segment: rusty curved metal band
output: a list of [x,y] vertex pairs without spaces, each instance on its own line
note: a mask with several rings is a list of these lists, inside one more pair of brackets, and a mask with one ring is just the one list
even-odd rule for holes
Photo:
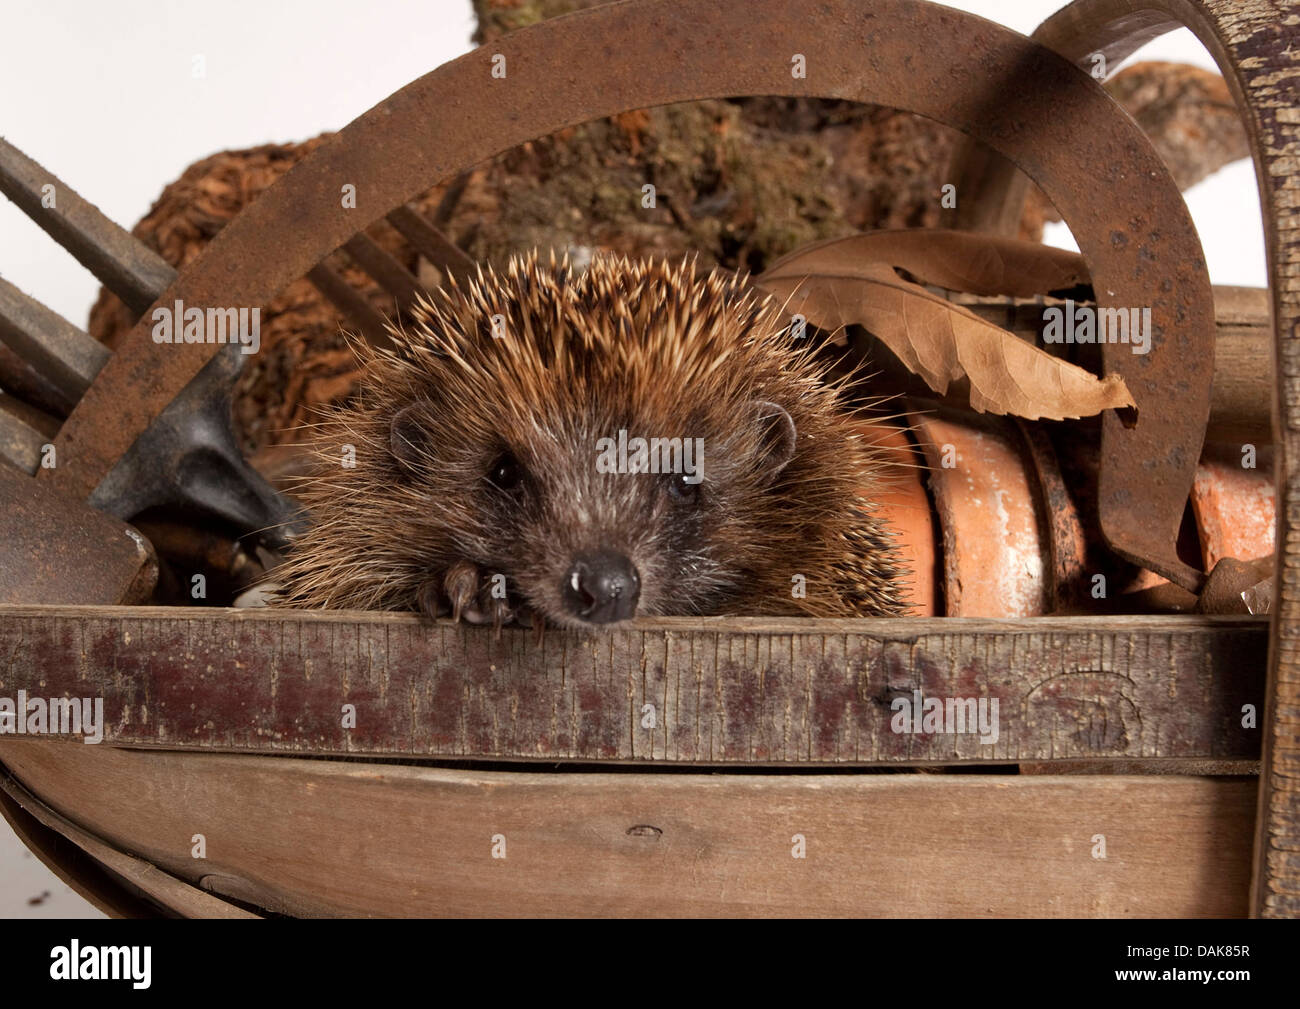
[[[1245,119],[1249,118],[1239,73],[1229,56],[1227,36],[1250,17],[1239,12],[1242,7],[1267,8],[1280,23],[1282,15],[1279,4],[1245,4],[1234,2],[1201,3],[1196,0],[1077,0],[1043,22],[1030,37],[1084,68],[1090,66],[1094,54],[1101,53],[1109,66],[1118,64],[1150,41],[1185,26],[1194,33],[1218,65]],[[956,167],[958,192],[978,197],[960,202],[956,216],[958,226],[972,230],[989,231],[1015,236],[1028,194],[1028,181],[1015,165],[1003,158],[966,146]]]
[[[1271,624],[1268,691],[1262,725],[1266,725],[1251,911],[1262,916],[1300,916],[1300,774],[1300,742],[1296,712],[1300,710],[1300,670],[1294,642],[1300,638],[1300,523],[1296,521],[1300,492],[1300,394],[1300,287],[1294,279],[1300,258],[1300,232],[1294,226],[1296,192],[1300,185],[1300,124],[1296,111],[1300,69],[1300,3],[1262,0],[1078,0],[1046,21],[1033,36],[1067,57],[1082,61],[1098,50],[1110,61],[1122,59],[1151,39],[1180,26],[1191,30],[1215,60],[1240,110],[1253,155],[1262,206],[1275,336],[1274,428],[1279,457],[1276,469],[1278,530],[1276,596]],[[991,212],[1005,222],[1010,207],[1022,208],[1024,187],[1013,168],[1003,164],[986,194]]]
[[[782,0],[735,0],[702,6],[685,0],[634,0],[574,13],[505,37],[428,73],[367,112],[293,170],[222,231],[199,260],[160,298],[159,304],[262,306],[361,229],[429,186],[510,147],[572,125],[637,108],[705,98],[758,94],[837,98],[901,108],[949,124],[1009,157],[1044,189],[1074,231],[1104,306],[1152,308],[1153,353],[1118,363],[1143,413],[1135,436],[1109,417],[1110,445],[1162,446],[1162,454],[1147,463],[1149,495],[1123,507],[1153,513],[1169,525],[1169,557],[1145,560],[1177,581],[1195,581],[1198,575],[1173,557],[1172,543],[1194,468],[1206,417],[1214,335],[1211,293],[1196,234],[1170,175],[1145,137],[1090,78],[1054,52],[990,21],[916,0],[836,0],[793,9]],[[56,441],[60,466],[40,475],[86,497],[126,449],[211,356],[212,345],[154,346],[148,311],[77,406]],[[1163,383],[1171,354],[1200,363],[1180,372],[1180,384]],[[341,186],[356,185],[358,210],[342,208]],[[807,78],[792,77],[792,56],[806,57]],[[493,78],[493,54],[505,56],[506,77]],[[1081,158],[1078,138],[1088,137],[1090,151]]]
[[[1285,14],[1293,8],[1275,3],[1180,0],[1078,0],[1046,20],[1031,36],[1082,67],[1091,63],[1093,54],[1102,53],[1109,66],[1119,62],[1153,39],[1178,28],[1188,27],[1209,51],[1222,73],[1246,121],[1263,191],[1265,177],[1258,132],[1254,130],[1245,91],[1242,64],[1232,56],[1237,40],[1269,27],[1282,35]],[[1126,431],[1113,413],[1103,419],[1101,472],[1099,478],[1099,519],[1104,538],[1117,553],[1151,568],[1194,591],[1198,586],[1148,561],[1160,551],[1171,552],[1177,528],[1176,521],[1171,536],[1166,513],[1157,513],[1142,521],[1131,499],[1134,488],[1150,486],[1150,461],[1161,453],[1190,473],[1197,463],[1186,453],[1187,445],[1165,445],[1152,430]],[[959,226],[1015,235],[1028,192],[1028,179],[1006,159],[967,145],[956,171],[958,192],[977,194],[957,214]],[[1103,362],[1108,371],[1125,362],[1123,347],[1104,347]],[[1196,417],[1173,418],[1178,423],[1201,426]]]

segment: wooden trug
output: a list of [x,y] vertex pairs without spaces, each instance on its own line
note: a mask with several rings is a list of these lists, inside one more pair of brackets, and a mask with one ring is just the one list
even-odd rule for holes
[[[1300,662],[1300,526],[1293,520],[1300,494],[1300,324],[1294,228],[1286,228],[1297,185],[1292,2],[1157,0],[1080,0],[1048,24],[1059,52],[1077,35],[1110,57],[1179,23],[1191,25],[1219,62],[1243,111],[1261,181],[1277,342],[1280,568],[1268,682],[1260,681],[1263,623],[1248,620],[960,622],[884,621],[840,626],[733,621],[648,622],[592,643],[553,634],[534,659],[522,636],[426,625],[406,617],[249,615],[22,607],[0,612],[0,689],[106,698],[112,746],[0,736],[8,811],[14,802],[165,902],[195,886],[274,911],[302,914],[643,914],[1300,915]],[[261,199],[172,287],[199,302],[223,296],[260,304],[349,239],[359,223],[339,216],[330,159],[346,148],[342,137]],[[170,358],[140,401],[111,400],[112,382],[95,382],[57,440],[69,464],[43,479],[83,496],[203,362]],[[435,176],[526,133],[633,100],[584,85],[564,114],[491,105],[488,120],[423,120],[401,161]],[[924,695],[998,698],[1000,739],[891,733],[889,701],[919,688]],[[874,775],[866,765],[1020,762],[1030,768],[1196,769],[1221,775]],[[384,144],[360,143],[378,214],[409,195]],[[266,264],[244,256],[281,225],[328,209],[327,227]],[[833,46],[820,57],[838,97],[873,97],[859,68]],[[468,761],[628,765],[625,773],[482,771]],[[1225,775],[1262,757],[1253,895],[1245,897],[1256,783]],[[699,80],[659,80],[649,98],[665,102],[713,87],[710,61]],[[786,70],[749,62],[744,87],[784,94]],[[109,378],[139,365],[150,348],[138,337],[104,366]],[[469,86],[485,61],[480,52],[429,78]],[[137,270],[137,311],[162,282]],[[576,44],[547,54],[565,69],[582,65]],[[349,129],[354,140],[380,135],[373,112]],[[1071,192],[1072,217],[1088,218],[1086,194]],[[625,18],[635,5],[614,5],[590,20]],[[343,728],[342,705],[357,705],[357,727]],[[664,773],[712,764],[728,774]],[[1244,708],[1266,704],[1255,731]],[[206,858],[192,857],[194,835],[204,835]],[[646,704],[659,718],[640,735]],[[398,93],[410,104],[428,83]]]

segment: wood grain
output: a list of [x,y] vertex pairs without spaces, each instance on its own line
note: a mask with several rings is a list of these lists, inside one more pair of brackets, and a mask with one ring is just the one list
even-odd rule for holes
[[[13,804],[43,827],[55,832],[78,847],[97,864],[131,887],[154,899],[163,907],[189,918],[224,918],[247,919],[259,916],[171,876],[149,863],[112,847],[52,810],[9,775],[0,774],[0,793],[6,801],[6,817],[18,830],[19,825],[10,812]],[[120,913],[125,905],[117,894],[111,896],[103,891],[92,894],[95,904],[107,913]],[[60,865],[53,865],[42,857],[67,882],[85,895],[85,872],[74,878]],[[40,848],[33,846],[31,837],[23,836],[24,841],[40,854]],[[140,910],[132,910],[132,916],[140,915]]]
[[[12,772],[85,829],[193,884],[200,879],[273,911],[298,915],[593,916],[1244,916],[1256,785],[1251,779],[878,774],[765,775],[493,773],[348,762],[204,754],[156,753],[11,739],[0,745],[0,756]],[[206,859],[191,858],[192,836],[205,835]],[[505,859],[491,857],[497,835],[505,837]],[[792,857],[798,834],[806,841],[806,858]],[[1095,857],[1102,835],[1106,858]]]
[[[1300,917],[1300,648],[1300,401],[1300,230],[1295,226],[1300,189],[1300,114],[1295,87],[1300,76],[1300,4],[1288,0],[1077,0],[1044,21],[1033,37],[1089,69],[1092,53],[1102,52],[1112,67],[1149,40],[1184,25],[1196,35],[1219,67],[1243,117],[1256,168],[1266,243],[1275,338],[1273,414],[1276,440],[1281,450],[1277,467],[1279,534],[1277,593],[1270,642],[1270,665],[1253,893],[1253,912],[1263,916]],[[1014,235],[1026,187],[1014,166],[990,152],[973,169],[984,175],[975,188],[964,189],[967,209],[976,193],[980,227]]]
[[[1294,225],[1300,179],[1300,114],[1297,110],[1296,82],[1300,75],[1300,47],[1297,42],[1300,5],[1290,0],[1155,0],[1143,4],[1124,0],[1086,0],[1058,13],[1047,23],[1059,37],[1092,35],[1094,48],[1102,49],[1112,61],[1141,43],[1132,30],[1145,20],[1147,38],[1180,24],[1191,28],[1218,64],[1241,111],[1256,165],[1266,242],[1275,334],[1275,419],[1281,451],[1277,469],[1280,524],[1277,595],[1270,644],[1270,671],[1253,892],[1253,912],[1265,916],[1300,917],[1300,658],[1296,646],[1300,631],[1300,416],[1300,235]],[[1035,34],[1053,46],[1053,31]]]
[[[104,697],[108,741],[121,745],[288,754],[381,754],[450,759],[643,762],[656,764],[843,765],[1109,759],[1257,759],[1260,730],[1242,723],[1243,705],[1261,705],[1265,626],[1261,618],[1220,617],[1036,618],[1016,621],[946,620],[646,619],[595,637],[549,630],[539,646],[530,631],[506,631],[498,641],[490,629],[424,621],[412,614],[158,608],[0,607],[0,697]],[[998,701],[997,740],[985,743],[976,732],[895,732],[896,702],[917,700],[922,699]],[[355,727],[344,727],[344,705],[356,706]]]
[[[164,916],[158,907],[143,897],[136,889],[109,872],[102,864],[89,857],[85,851],[58,832],[47,827],[31,815],[0,786],[0,813],[22,842],[54,875],[105,915],[115,918],[152,918]],[[4,780],[13,781],[6,773]]]

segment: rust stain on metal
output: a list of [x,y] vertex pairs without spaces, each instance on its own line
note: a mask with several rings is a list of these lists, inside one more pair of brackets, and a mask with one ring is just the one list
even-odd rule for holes
[[[1146,358],[1107,362],[1126,376],[1143,412],[1136,436],[1108,417],[1105,438],[1110,465],[1101,487],[1107,534],[1122,549],[1152,547],[1140,530],[1165,535],[1169,555],[1209,406],[1213,305],[1195,233],[1172,179],[1149,142],[1097,85],[1064,58],[1010,30],[973,16],[915,0],[882,0],[869,6],[842,0],[793,9],[782,0],[734,0],[704,6],[684,0],[644,0],[599,7],[529,27],[434,70],[371,109],[297,166],[227,227],[159,300],[198,305],[262,305],[361,230],[427,187],[513,146],[585,121],[659,104],[740,95],[783,95],[846,99],[901,108],[946,123],[980,140],[1024,168],[1062,213],[1084,253],[1102,306],[1151,306],[1156,349]],[[85,497],[215,350],[206,345],[155,347],[146,321],[132,331],[65,424],[56,443],[63,465],[41,476]],[[363,211],[342,208],[339,186],[364,179],[368,198]],[[795,43],[815,72],[795,80],[783,54]],[[1111,216],[1096,211],[1113,205],[1128,223],[1128,242],[1113,242]],[[1135,500],[1124,466],[1143,468],[1142,498]],[[508,77],[492,77],[493,52],[507,57]],[[1090,137],[1090,157],[1078,157],[1077,137]],[[595,39],[609,58],[590,59]],[[941,65],[928,58],[936,49],[946,53]]]
[[[75,191],[4,139],[0,137],[0,190],[34,222],[50,235],[138,314],[143,313],[176,278],[176,271],[158,255],[104,215]],[[56,186],[57,205],[49,208],[44,201],[44,188],[48,185]]]

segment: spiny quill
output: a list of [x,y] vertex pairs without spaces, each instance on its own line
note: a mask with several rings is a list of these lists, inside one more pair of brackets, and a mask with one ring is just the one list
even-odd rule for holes
[[[343,609],[413,610],[496,624],[512,620],[590,629],[638,614],[802,614],[814,616],[892,615],[903,612],[893,535],[870,505],[883,454],[863,437],[842,381],[831,381],[809,340],[795,339],[778,301],[753,293],[743,277],[697,270],[696,264],[597,256],[584,274],[533,253],[422,298],[389,349],[353,341],[363,373],[359,397],[327,420],[320,444],[320,470],[299,492],[314,521],[275,576],[281,605]],[[675,439],[700,447],[698,480],[683,472],[612,472],[596,463],[618,438]],[[353,446],[355,464],[341,465],[343,446]]]

